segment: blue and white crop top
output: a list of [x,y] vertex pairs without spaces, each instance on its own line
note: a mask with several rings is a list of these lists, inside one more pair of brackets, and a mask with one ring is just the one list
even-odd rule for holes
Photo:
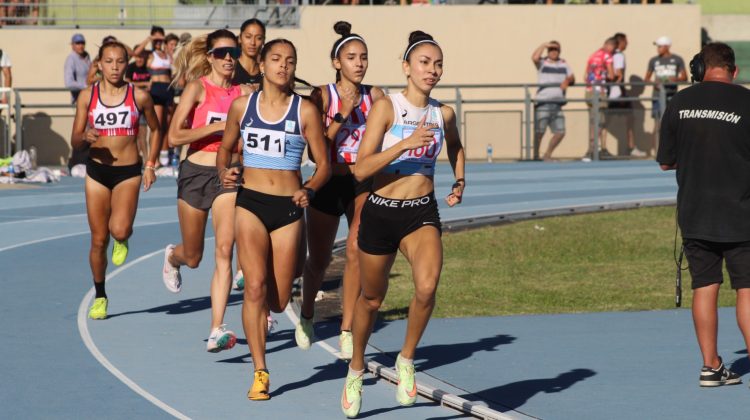
[[401,92],[389,95],[393,106],[394,116],[394,122],[390,129],[385,133],[380,151],[388,150],[402,140],[408,138],[416,129],[423,116],[427,115],[424,126],[430,128],[434,133],[432,144],[416,149],[407,151],[384,168],[382,172],[405,175],[416,175],[433,176],[435,171],[435,162],[442,148],[444,137],[444,123],[439,102],[430,98],[427,106],[423,108],[411,105]]
[[287,170],[299,170],[303,152],[306,142],[301,134],[302,130],[300,117],[301,97],[295,94],[291,98],[289,107],[283,117],[275,122],[268,122],[260,116],[259,103],[260,92],[251,93],[240,126],[240,132],[243,143],[243,165],[247,167],[264,169]]

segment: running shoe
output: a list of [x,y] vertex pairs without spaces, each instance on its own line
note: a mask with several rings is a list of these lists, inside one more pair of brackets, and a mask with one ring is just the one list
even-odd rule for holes
[[88,317],[92,319],[99,320],[106,319],[107,315],[108,298],[96,298],[89,311]]
[[715,387],[725,385],[741,384],[741,380],[739,375],[725,368],[723,362],[720,357],[721,364],[716,370],[708,366],[703,366],[700,375],[699,383],[701,387]]
[[121,242],[115,239],[112,251],[112,261],[114,265],[119,266],[124,263],[127,257],[128,253],[128,241],[127,239]]
[[181,289],[181,284],[182,282],[179,267],[175,267],[168,261],[174,250],[175,246],[176,245],[168,244],[165,250],[163,270],[163,281],[167,289],[168,290],[173,293],[179,293]]
[[300,315],[300,321],[295,329],[295,337],[296,343],[299,348],[303,350],[309,349],[313,340],[313,319],[307,319]]
[[275,327],[278,322],[276,320],[275,321],[271,315],[268,315],[267,318],[267,334],[271,334],[275,329]]
[[350,418],[354,418],[358,416],[361,406],[363,378],[364,374],[356,375],[347,374],[346,380],[341,399],[341,408],[346,417]]
[[351,331],[341,331],[339,338],[340,350],[340,358],[343,359],[350,360],[352,356],[353,350],[353,340]]
[[396,361],[395,368],[398,376],[398,380],[396,398],[399,404],[403,406],[409,406],[414,404],[417,398],[417,390],[415,378],[415,369],[413,363],[407,363],[403,362],[400,354],[399,354]]
[[244,277],[242,270],[238,270],[233,279],[233,284],[232,286],[233,290],[243,290],[245,282]]
[[226,330],[224,323],[217,328],[213,329],[207,341],[207,351],[210,352],[215,353],[233,348],[236,343],[236,335],[233,331]]
[[256,401],[261,400],[268,400],[270,397],[269,391],[270,383],[269,373],[265,371],[260,370],[256,370],[254,374],[254,381],[251,388],[248,392],[248,399]]

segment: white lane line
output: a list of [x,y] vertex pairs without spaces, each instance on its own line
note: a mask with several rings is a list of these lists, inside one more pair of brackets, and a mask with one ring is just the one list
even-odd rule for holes
[[[98,362],[117,378],[136,393],[152,403],[169,414],[180,419],[189,419],[191,418],[165,403],[147,391],[142,388],[113,365],[100,351],[93,341],[88,328],[87,321],[87,315],[88,305],[95,293],[93,286],[84,297],[79,306],[78,313],[77,322],[80,334],[83,341],[87,348]],[[110,281],[125,270],[147,259],[165,252],[161,249],[140,257],[114,270],[107,276],[105,281]]]
[[[14,221],[0,222],[0,225],[5,225],[27,223],[38,223],[50,221],[57,221],[69,218],[82,217],[86,217],[88,213],[81,213],[77,214],[72,214],[61,216],[57,216],[45,217],[26,219]],[[172,208],[176,209],[176,205],[172,205],[168,206],[162,206],[148,207],[138,208],[139,213],[152,210],[158,210]]]

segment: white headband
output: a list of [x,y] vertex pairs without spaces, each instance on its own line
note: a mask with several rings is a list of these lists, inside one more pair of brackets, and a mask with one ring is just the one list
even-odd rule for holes
[[406,61],[411,50],[418,45],[424,43],[429,43],[434,44],[434,45],[439,47],[439,45],[433,40],[422,40],[415,43],[408,47],[405,53],[404,52],[403,60]]
[[347,42],[351,40],[359,40],[364,44],[366,45],[364,39],[359,36],[355,35],[353,35],[346,38],[345,38],[339,43],[334,52],[334,58],[337,57],[340,48]]

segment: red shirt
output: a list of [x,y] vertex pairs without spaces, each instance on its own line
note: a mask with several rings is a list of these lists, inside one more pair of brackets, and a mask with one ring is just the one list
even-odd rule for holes
[[[607,73],[608,72],[607,67],[613,63],[613,55],[600,48],[590,56],[587,62],[587,69],[585,77],[587,88],[590,92],[592,89],[592,85],[606,83]],[[596,90],[601,90],[601,87],[596,87]]]

